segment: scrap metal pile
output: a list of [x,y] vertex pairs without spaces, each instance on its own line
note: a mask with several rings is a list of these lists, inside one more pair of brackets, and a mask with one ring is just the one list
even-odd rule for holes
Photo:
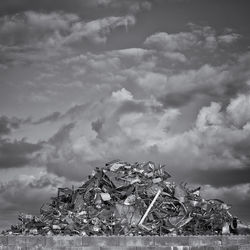
[[230,233],[236,233],[237,221],[229,211],[230,207],[226,204],[218,199],[206,200],[200,197],[200,188],[192,189],[188,188],[186,184],[177,185],[169,181],[170,175],[164,170],[164,166],[160,165],[156,166],[153,162],[131,164],[117,160],[106,164],[105,168],[97,168],[85,183],[80,187],[76,189],[64,188],[59,188],[57,197],[51,198],[50,202],[44,204],[41,208],[39,216],[26,215],[22,214],[19,216],[20,224],[13,226],[4,233],[8,234],[73,235],[151,235],[180,234],[184,235],[195,234],[201,235]]

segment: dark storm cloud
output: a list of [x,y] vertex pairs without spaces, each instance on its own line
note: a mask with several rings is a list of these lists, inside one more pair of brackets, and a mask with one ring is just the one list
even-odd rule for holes
[[5,135],[10,133],[12,128],[18,128],[19,126],[19,122],[14,121],[10,119],[6,116],[1,116],[0,119],[0,135]]
[[98,119],[94,121],[91,123],[92,130],[93,130],[99,135],[100,132],[102,128],[104,123],[104,119]]
[[31,163],[35,156],[33,154],[37,152],[42,148],[42,144],[40,143],[35,144],[27,142],[24,140],[19,140],[11,141],[7,139],[0,139],[0,168],[4,168],[21,167],[27,165]]
[[22,167],[30,164],[34,158],[33,154],[39,151],[42,147],[42,143],[30,143],[24,140],[25,139],[19,140],[11,140],[3,137],[11,134],[12,130],[21,128],[20,126],[31,122],[29,118],[27,119],[22,119],[15,117],[10,118],[6,116],[1,116],[0,119],[0,169],[18,167]]
[[77,104],[68,109],[65,113],[63,113],[56,111],[41,118],[36,121],[33,122],[33,124],[37,125],[48,122],[57,122],[63,119],[69,118],[69,119],[73,120],[77,120],[84,112],[89,107],[90,103],[85,103],[83,104]]
[[47,122],[51,122],[58,121],[61,117],[61,113],[59,112],[54,112],[50,114],[44,117],[43,117],[37,121],[33,122],[33,124],[39,124]]
[[[235,158],[240,159],[244,164],[248,164],[250,160],[250,139],[248,136],[241,141],[240,142],[233,145],[232,148],[232,154],[233,154]],[[247,124],[245,124],[241,125],[240,123],[240,127],[244,127],[243,126]],[[244,158],[241,156],[244,155]]]
[[24,120],[16,117],[12,117],[10,118],[6,116],[0,116],[0,136],[5,135],[7,135],[11,133],[12,129],[18,129],[21,125],[29,122],[31,120],[29,119]]
[[195,87],[185,91],[180,90],[180,91],[173,92],[162,95],[158,98],[158,101],[162,103],[165,108],[170,107],[174,107],[179,108],[184,106],[196,100],[197,97],[213,97],[213,100],[217,100],[220,101],[221,96],[217,91],[216,89],[211,89],[211,87],[207,86],[202,86],[200,87]]
[[227,86],[227,83],[225,86],[221,86],[223,89],[224,87],[223,92],[227,93],[227,96],[223,95],[223,97],[218,91],[218,89],[214,89],[208,86],[198,87],[195,88],[184,92],[177,92],[169,93],[159,97],[158,99],[164,106],[165,107],[174,107],[179,108],[184,106],[190,103],[191,102],[195,102],[198,97],[206,97],[215,101],[222,102],[226,101],[226,105],[230,98],[235,97],[238,93],[242,92],[240,90],[240,85],[239,83],[239,87],[236,92],[233,92],[232,89],[236,89],[236,87],[231,85],[231,87],[229,82]]
[[70,117],[70,119],[74,119],[72,120],[78,119],[81,114],[89,107],[90,103],[85,103],[83,104],[77,104],[67,110],[63,116],[64,117]]
[[158,100],[166,107],[181,107],[187,104],[195,98],[197,94],[193,91],[187,91],[189,92],[181,93],[170,93],[160,97]]
[[124,101],[121,105],[116,111],[116,112],[118,115],[122,115],[128,113],[144,113],[148,110],[143,102],[138,102],[127,100],[128,101]]
[[49,139],[48,143],[54,145],[59,146],[63,144],[63,143],[69,139],[69,137],[70,133],[75,126],[75,123],[70,123],[63,126]]
[[227,169],[223,168],[219,169],[210,169],[204,170],[200,169],[196,169],[189,173],[192,182],[202,184],[208,184],[218,188],[219,187],[229,187],[234,186],[240,184],[245,184],[249,183],[250,170],[250,166],[246,166],[238,169]]

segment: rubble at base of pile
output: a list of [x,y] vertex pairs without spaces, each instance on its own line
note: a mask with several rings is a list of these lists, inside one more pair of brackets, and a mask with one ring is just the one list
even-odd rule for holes
[[85,183],[80,187],[75,190],[67,188],[59,188],[57,197],[51,198],[51,202],[44,204],[40,210],[40,216],[36,216],[20,214],[19,219],[21,223],[2,233],[5,234],[58,235],[127,235],[131,236],[136,235],[164,235],[168,234],[183,235],[212,235],[233,233],[234,234],[249,233],[250,229],[244,225],[239,226],[237,218],[232,216],[229,211],[230,207],[222,201],[217,199],[207,200],[200,197],[200,187],[192,190],[183,184],[177,185],[169,181],[170,176],[164,169],[162,165],[156,166],[153,162],[129,164],[129,163],[117,160],[112,162],[107,163],[104,168],[97,168]]

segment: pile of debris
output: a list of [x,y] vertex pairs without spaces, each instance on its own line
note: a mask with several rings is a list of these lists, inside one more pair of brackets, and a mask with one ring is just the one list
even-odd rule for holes
[[165,166],[157,165],[152,162],[131,164],[118,160],[111,162],[107,163],[104,168],[97,168],[94,172],[82,186],[74,190],[74,188],[59,188],[57,197],[51,198],[51,201],[43,205],[40,210],[40,216],[26,215],[22,214],[18,217],[21,223],[4,232],[5,234],[62,235],[131,235],[163,235],[167,234],[198,235],[237,233],[237,219],[231,215],[229,211],[230,207],[222,201],[217,199],[207,200],[200,197],[200,188],[192,189],[188,188],[186,184],[177,185],[169,181],[170,176],[164,169]]

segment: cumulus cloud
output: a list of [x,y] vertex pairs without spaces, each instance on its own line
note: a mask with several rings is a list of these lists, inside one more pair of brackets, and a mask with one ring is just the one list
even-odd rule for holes
[[82,41],[84,39],[86,39],[97,44],[106,42],[108,36],[111,32],[114,29],[122,26],[127,28],[130,26],[135,24],[135,17],[130,15],[128,16],[112,16],[94,20],[87,22],[81,19],[78,15],[59,12],[44,13],[31,11],[27,11],[17,15],[0,17],[0,34],[1,36],[0,43],[8,47],[21,46],[25,48],[30,47],[36,48],[57,47],[64,45]]
[[[244,125],[240,127],[235,127],[234,122],[235,124],[234,116],[232,116],[232,112],[228,113],[228,109],[239,97],[231,100],[231,101],[226,109],[222,109],[221,104],[212,102],[210,106],[201,108],[196,120],[196,124],[194,128],[181,135],[180,134],[174,138],[169,138],[173,142],[172,146],[175,152],[179,151],[178,147],[185,152],[185,157],[176,161],[173,158],[173,163],[191,170],[190,176],[194,180],[201,183],[210,183],[215,185],[230,186],[240,183],[240,179],[234,176],[237,172],[240,177],[249,172],[249,166],[247,162],[249,155],[245,147],[240,148],[239,145],[247,145],[246,141],[250,134],[249,125],[250,120],[245,120]],[[162,150],[168,150],[173,150],[166,145],[162,145]],[[224,176],[220,175],[223,171],[228,174]],[[248,95],[247,94],[244,99],[246,103],[248,99]],[[242,178],[242,182],[246,182],[246,179]],[[217,172],[217,178],[214,178],[216,174]],[[200,175],[204,176],[199,179]],[[235,109],[235,115],[237,112]]]
[[[168,52],[161,53],[158,51],[135,48],[128,48],[130,49],[114,50],[97,54],[89,53],[70,58],[64,61],[64,62],[75,71],[74,76],[80,79],[84,76],[84,82],[107,90],[106,94],[110,93],[116,86],[124,87],[128,90],[132,91],[133,95],[147,96],[148,97],[152,94],[166,106],[173,107],[181,107],[200,98],[218,101],[222,101],[228,98],[235,97],[240,91],[244,92],[247,88],[247,81],[248,77],[246,68],[242,68],[243,62],[237,62],[229,64],[215,65],[207,63],[200,63],[195,67],[190,67],[190,63],[186,61],[186,56],[178,52]],[[183,65],[177,65],[176,69],[171,64],[177,61],[185,64]]]
[[128,101],[133,99],[133,95],[127,90],[124,88],[122,88],[122,89],[115,92],[112,92],[112,97],[114,100],[119,102],[120,101]]
[[179,32],[181,33],[173,34],[169,34],[164,32],[160,32],[152,35],[146,38],[145,42],[145,45],[163,50],[174,51],[184,50],[190,47],[195,45],[198,42],[196,37],[191,33]]
[[108,51],[108,52],[97,54],[89,53],[64,60],[66,64],[74,69],[77,78],[79,70],[81,73],[80,77],[84,76],[84,81],[90,83],[107,88],[106,95],[117,85],[132,91],[133,95],[148,96],[153,95],[167,107],[182,107],[191,102],[195,102],[200,98],[208,100],[223,101],[247,90],[247,81],[248,77],[246,68],[242,67],[243,63],[238,61],[232,64],[215,65],[206,63],[199,63],[197,67],[183,66],[177,65],[177,69],[174,69],[166,67],[177,61],[185,63],[186,56],[177,52],[167,52],[161,53],[158,51],[134,48],[129,49]]
[[[132,151],[138,146],[137,152],[144,149],[141,148],[146,140],[146,137],[153,140],[158,138],[166,133],[173,120],[180,114],[171,110],[163,110],[162,105],[153,98],[149,100],[139,100],[134,98],[127,89],[123,88],[109,94],[111,96],[102,102],[96,102],[89,106],[84,110],[78,110],[77,119],[77,125],[70,123],[64,126],[53,136],[48,141],[43,143],[43,148],[40,152],[39,163],[42,166],[46,166],[48,171],[72,179],[78,180],[90,172],[93,166],[103,163],[103,159],[109,160],[120,155],[122,151],[128,151],[129,147]],[[71,120],[71,116],[69,112],[64,113],[65,119]],[[148,134],[148,129],[152,130],[151,134]],[[140,130],[140,126],[146,127]]]
[[160,93],[165,90],[167,83],[168,79],[166,74],[164,74],[157,72],[150,72],[150,71],[140,76],[137,81],[139,85],[143,88],[147,89],[154,92],[155,94]]
[[[170,172],[176,173],[180,179],[185,179],[202,184],[210,183],[216,186],[229,186],[240,184],[240,178],[233,178],[237,172],[239,177],[245,175],[248,171],[247,159],[249,159],[249,154],[246,148],[238,145],[247,145],[246,141],[249,136],[249,121],[246,121],[244,125],[240,127],[235,127],[234,122],[234,117],[219,103],[214,102],[210,105],[201,109],[197,117],[194,127],[181,133],[172,133],[170,129],[177,124],[181,118],[181,112],[177,109],[165,109],[161,107],[158,112],[153,112],[148,103],[142,107],[143,102],[134,99],[132,100],[124,100],[116,107],[106,106],[101,113],[105,119],[98,118],[91,123],[92,128],[99,137],[85,137],[75,139],[74,147],[78,153],[82,152],[92,160],[101,160],[102,155],[108,158],[119,157],[131,161],[139,154],[141,159],[145,160],[154,159],[161,162],[166,162]],[[219,177],[223,170],[228,176]],[[228,108],[237,98],[237,97],[228,104]],[[242,178],[243,182],[248,180],[246,178]],[[218,178],[213,178],[218,173]]]
[[227,108],[227,112],[232,120],[233,124],[237,127],[243,127],[250,119],[250,96],[248,95],[241,94],[236,98],[231,100],[230,104]]
[[[246,80],[248,79],[247,70],[243,65],[247,64],[238,60],[244,60],[239,58],[232,63],[217,64],[207,63],[205,59],[199,54],[195,55],[176,51],[155,49],[131,48],[127,49],[107,51],[99,54],[89,53],[83,54],[63,60],[74,72],[74,77],[81,79],[84,75],[84,82],[89,84],[101,86],[107,90],[107,93],[116,86],[124,87],[132,91],[133,95],[153,95],[165,105],[171,107],[181,107],[200,98],[218,101],[222,101],[235,96],[240,91],[244,92],[247,88]],[[207,43],[199,38],[205,34],[217,36],[211,28],[206,28],[202,29],[200,28],[193,28],[192,36],[200,43]],[[195,49],[198,51],[202,47],[202,51],[211,55],[209,48],[203,44],[199,48],[198,44]],[[177,36],[179,33],[173,34]]]
[[69,123],[60,128],[57,133],[47,141],[43,143],[43,147],[40,151],[39,161],[42,166],[46,166],[48,172],[74,180],[80,180],[91,171],[92,167],[114,158],[121,158],[128,161],[137,161],[139,154],[141,160],[153,160],[163,163],[167,163],[167,170],[174,175],[180,176],[176,180],[184,180],[199,184],[209,184],[218,190],[248,183],[247,176],[249,169],[247,163],[249,159],[249,154],[246,148],[238,147],[245,144],[250,134],[250,121],[247,117],[248,110],[243,108],[241,116],[247,119],[242,120],[235,116],[238,112],[236,103],[240,102],[240,106],[247,107],[249,98],[247,94],[238,96],[232,99],[225,108],[219,103],[213,102],[209,105],[200,109],[193,128],[181,133],[172,133],[171,128],[175,126],[182,115],[181,110],[174,108],[165,108],[154,99],[139,100],[124,88],[110,93],[110,97],[102,102],[97,102],[92,105],[79,110],[80,118],[77,124]]
[[138,79],[139,84],[148,89],[153,89],[154,93],[158,98],[165,106],[174,107],[179,107],[184,105],[189,102],[194,100],[197,96],[203,95],[208,96],[217,96],[221,93],[226,91],[227,87],[230,82],[232,76],[228,70],[224,67],[216,67],[206,64],[197,69],[184,70],[180,73],[168,75],[169,74],[155,73],[150,73],[152,72],[145,73],[145,75]]
[[[163,87],[162,91],[158,95],[163,104],[167,106],[175,106],[179,107],[196,100],[201,97],[205,100],[207,98],[212,101],[212,100],[221,102],[225,103],[231,98],[235,98],[238,94],[248,92],[250,87],[247,84],[247,80],[249,77],[246,69],[240,61],[243,59],[239,58],[234,64],[230,65],[226,64],[218,66],[214,66],[209,64],[203,64],[200,68],[194,69],[182,70],[180,73],[168,75],[166,73],[167,80]],[[247,63],[248,59],[244,62]]]
[[164,54],[163,54],[166,58],[174,61],[178,61],[183,63],[187,61],[187,59],[185,55],[181,53],[177,52],[164,52]]
[[[181,173],[179,178],[187,179],[195,183],[212,185],[213,197],[227,197],[228,190],[239,189],[233,186],[247,183],[248,167],[243,159],[248,156],[244,150],[240,151],[236,145],[247,139],[250,135],[249,120],[244,121],[244,125],[240,127],[234,127],[233,109],[228,109],[238,98],[247,103],[248,96],[233,98],[226,108],[222,108],[221,104],[215,102],[208,106],[201,109],[197,117],[195,127],[183,133],[177,134],[171,134],[171,128],[181,115],[179,109],[163,109],[158,113],[146,108],[141,111],[129,112],[115,112],[128,103],[143,103],[133,97],[128,99],[121,99],[119,104],[110,106],[101,104],[92,111],[92,118],[88,122],[93,132],[92,136],[85,127],[82,136],[73,136],[77,129],[76,125],[72,123],[63,126],[46,144],[41,160],[43,164],[47,166],[47,171],[58,175],[77,180],[81,180],[91,169],[85,167],[95,164],[103,163],[103,159],[121,158],[130,161],[136,160],[139,154],[142,160],[153,159],[159,162],[166,162],[170,173],[176,171]],[[244,195],[240,204],[248,203],[248,197]],[[121,89],[119,93],[127,91]],[[146,101],[145,107],[150,104]],[[100,118],[101,113],[105,119]],[[235,154],[237,148],[238,158]],[[99,118],[93,119],[98,114]]]
[[211,126],[219,126],[224,125],[224,117],[222,112],[221,111],[221,105],[218,103],[214,103],[214,102],[208,107],[203,107],[200,111],[197,118],[196,123],[197,128],[202,131],[205,130]]
[[105,93],[108,94],[119,86],[128,87],[125,85],[132,85],[133,78],[145,73],[144,72],[153,67],[153,51],[148,50],[139,48],[131,48],[127,49],[124,49],[107,51],[102,53],[90,53],[90,52],[76,56],[67,58],[63,62],[66,68],[71,67],[74,77],[82,81],[84,86],[88,84],[91,89],[94,86],[98,86],[97,90],[106,88],[107,92]]

